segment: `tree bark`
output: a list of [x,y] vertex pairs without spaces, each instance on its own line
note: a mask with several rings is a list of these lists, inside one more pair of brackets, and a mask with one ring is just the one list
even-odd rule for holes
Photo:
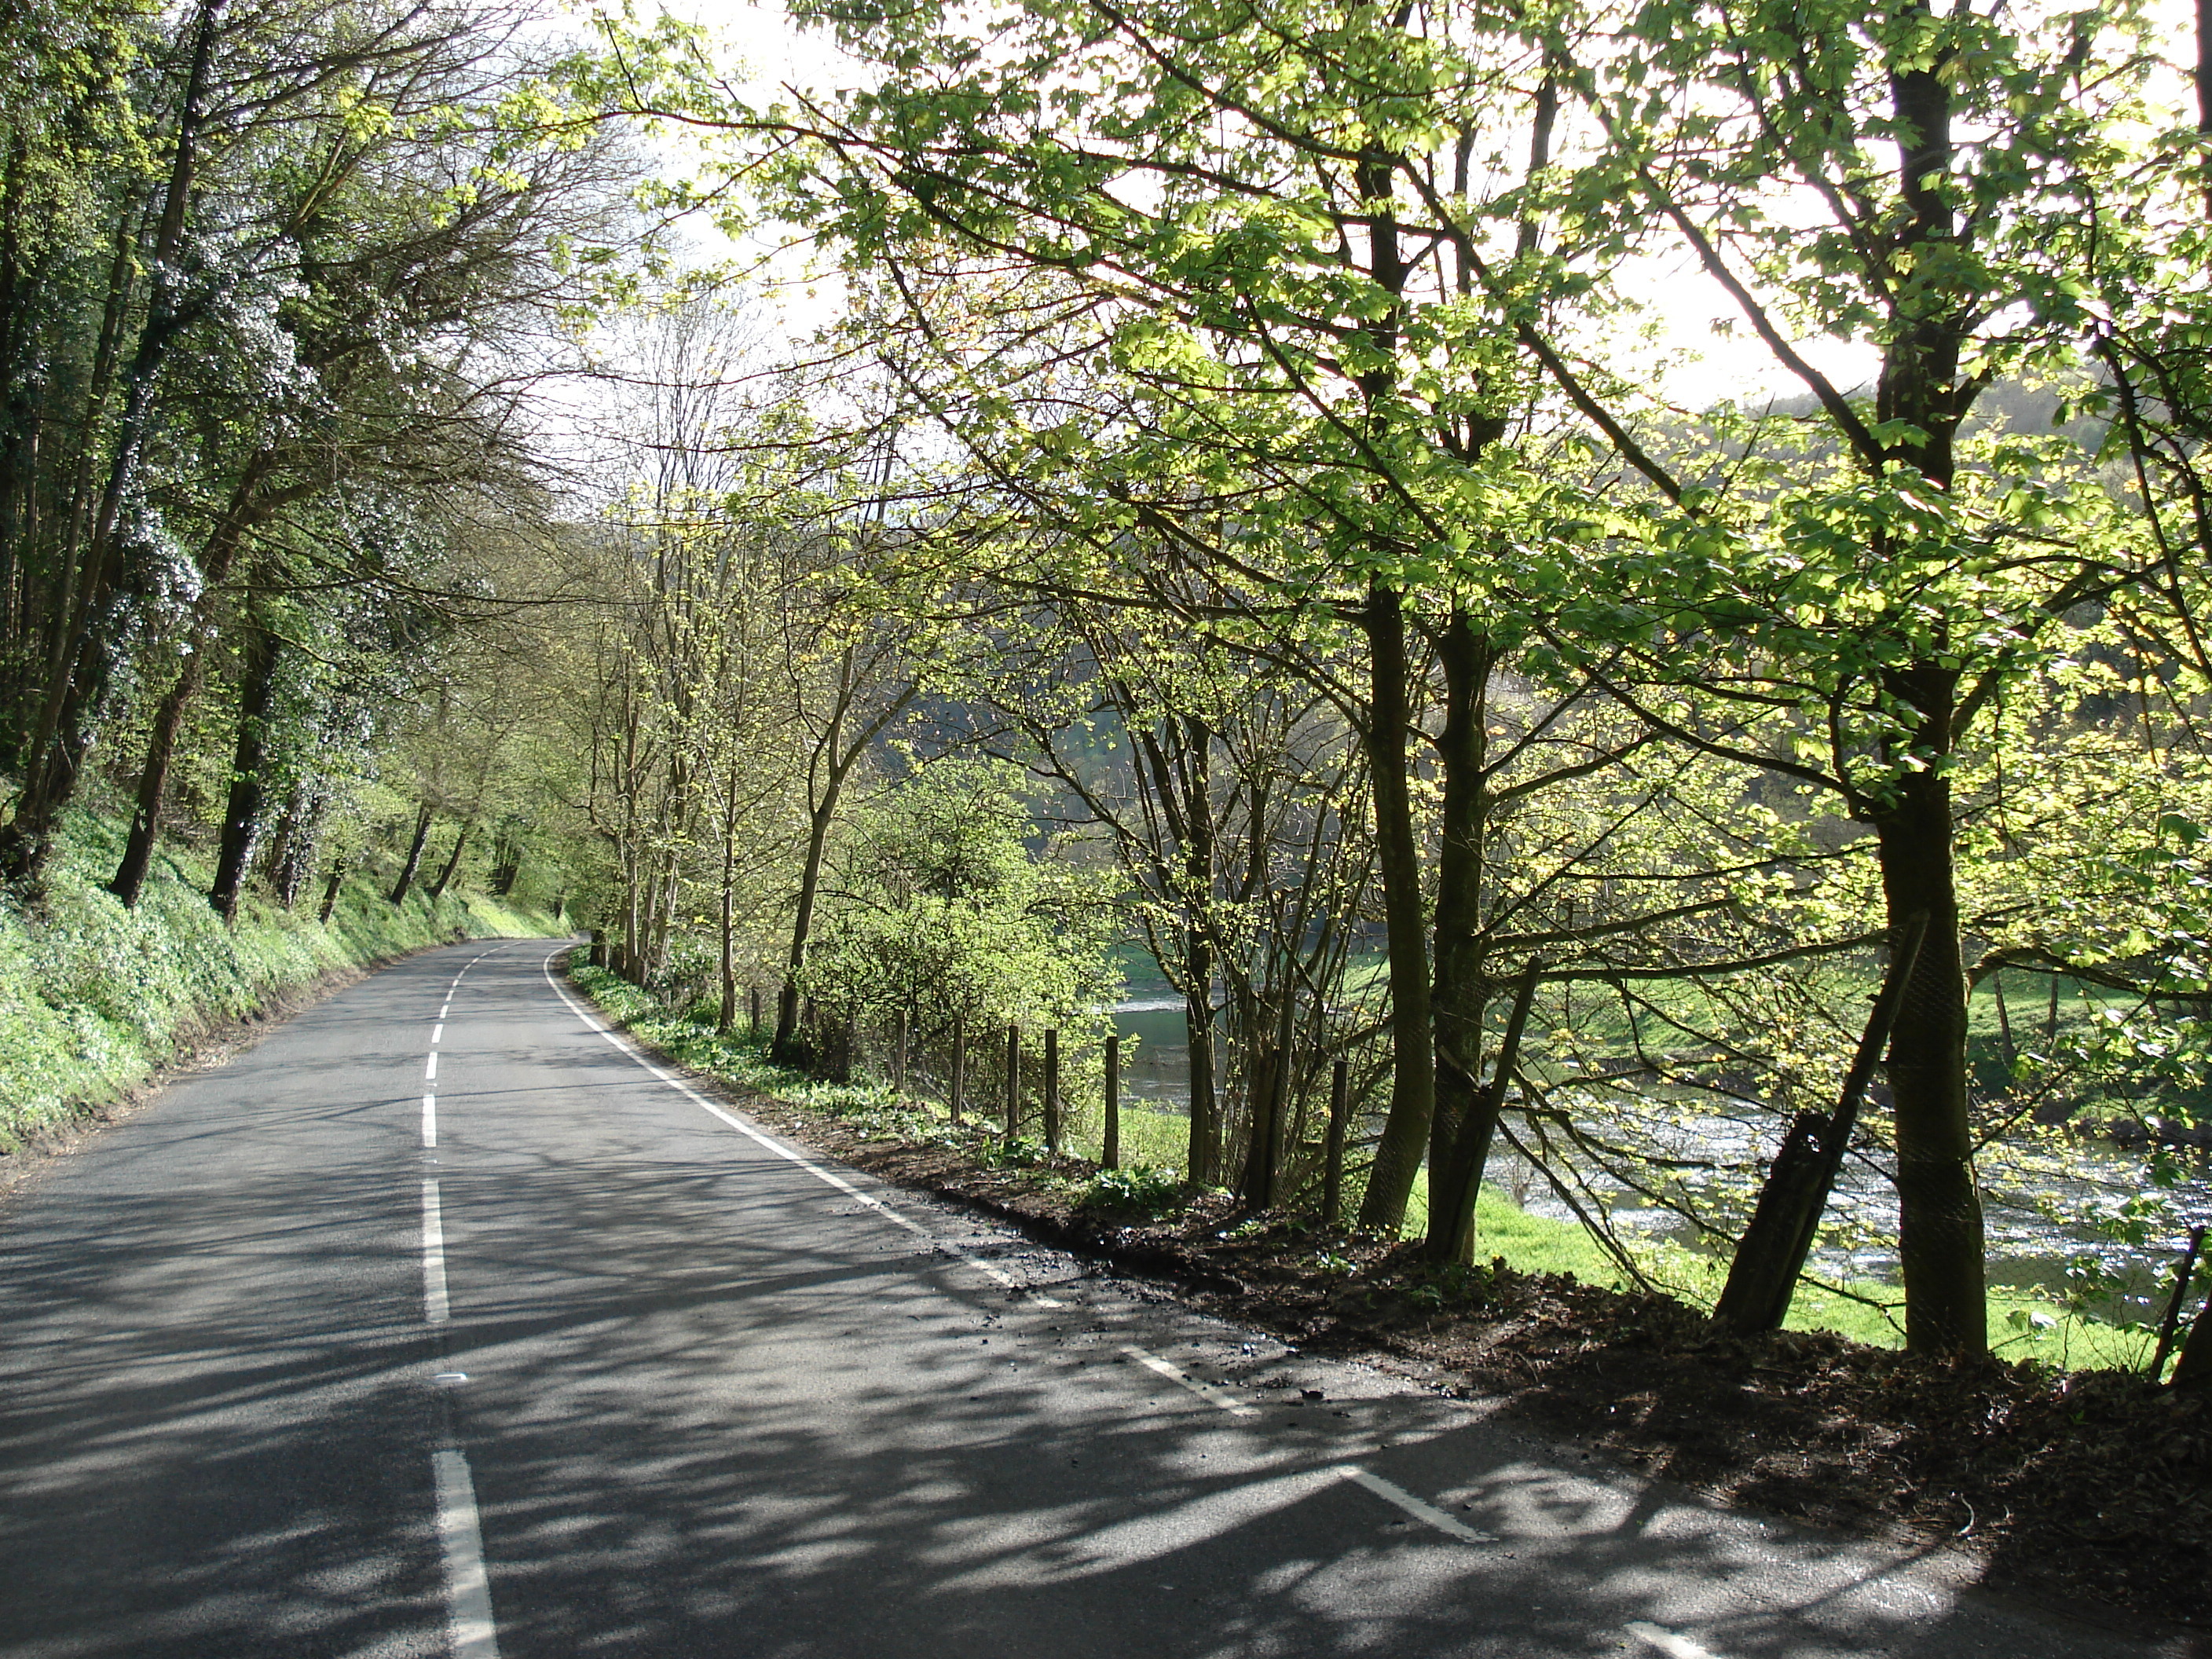
[[[1987,1344],[1984,1219],[1974,1169],[1966,1084],[1967,992],[1960,940],[1948,774],[1930,768],[1902,774],[1893,803],[1875,817],[1887,914],[1893,939],[1917,911],[1927,913],[1927,929],[1893,1030],[1887,1070],[1893,1094],[1900,1218],[1900,1264],[1906,1299],[1907,1346],[1915,1352],[1983,1352]],[[1922,714],[1914,750],[1942,757],[1951,751],[1950,712],[1957,678],[1954,671],[1923,667],[1899,672],[1896,688]]]
[[141,767],[134,816],[125,849],[108,889],[128,907],[135,908],[142,894],[157,841],[167,782],[184,716],[198,688],[203,672],[204,647],[196,649],[180,668],[175,681],[157,707],[150,724],[145,757]]
[[2212,1297],[2209,1297],[2196,1316],[2169,1383],[2175,1389],[2212,1394]]
[[416,827],[400,873],[389,896],[389,902],[396,906],[404,902],[417,874],[434,817],[434,808],[427,803],[420,806]]
[[475,824],[476,820],[472,817],[463,821],[450,856],[439,876],[428,890],[433,903],[442,898],[457,873]]
[[[1212,731],[1205,720],[1193,714],[1179,717],[1187,762],[1182,772],[1186,794],[1181,807],[1186,909],[1185,1013],[1191,1116],[1187,1157],[1190,1177],[1194,1184],[1212,1186],[1221,1180],[1222,1130],[1218,1089],[1212,1002],[1215,956],[1208,913],[1213,890],[1216,855],[1211,784]],[[1158,766],[1161,789],[1172,791],[1177,779],[1168,768]]]
[[[1498,1119],[1493,1109],[1484,1124],[1478,1121],[1488,1097],[1480,1086],[1485,1012],[1493,993],[1481,930],[1489,793],[1486,772],[1487,693],[1497,652],[1455,605],[1437,643],[1446,689],[1443,726],[1437,743],[1443,785],[1441,841],[1434,921],[1432,1011],[1435,1024],[1435,1103],[1429,1157],[1433,1200],[1439,1174],[1455,1168],[1455,1155],[1466,1156],[1462,1129],[1474,1122],[1476,1131],[1464,1207],[1471,1217]],[[1473,1231],[1458,1224],[1458,1206],[1432,1203],[1425,1249],[1434,1260],[1449,1259],[1454,1237],[1472,1251]]]
[[249,619],[235,747],[216,875],[209,893],[210,904],[228,922],[234,921],[252,850],[261,826],[266,785],[265,773],[275,683],[280,656],[276,635],[256,619]]
[[788,1065],[794,1057],[799,1002],[799,981],[810,939],[828,832],[833,818],[843,781],[842,772],[834,774],[821,805],[810,814],[808,846],[803,866],[783,988],[780,999],[777,1028],[769,1047],[772,1058]]
[[1475,1210],[1483,1170],[1510,1081],[1539,978],[1539,969],[1533,963],[1522,975],[1498,1052],[1493,1078],[1487,1087],[1479,1088],[1468,1104],[1453,1142],[1431,1161],[1431,1221],[1423,1251],[1430,1259],[1442,1262],[1471,1261],[1474,1252]]
[[1435,1101],[1434,1055],[1431,1029],[1431,989],[1420,860],[1413,822],[1406,741],[1410,719],[1406,628],[1401,593],[1377,579],[1371,581],[1361,622],[1370,646],[1370,696],[1365,742],[1373,791],[1377,836],[1377,866],[1383,890],[1390,990],[1393,1072],[1391,1101],[1359,1215],[1362,1228],[1394,1234],[1400,1230],[1428,1138]]

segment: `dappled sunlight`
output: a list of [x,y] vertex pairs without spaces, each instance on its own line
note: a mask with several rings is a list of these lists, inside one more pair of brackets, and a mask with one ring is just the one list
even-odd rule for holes
[[[914,1194],[890,1200],[929,1231],[920,1239],[683,1101],[550,1001],[532,958],[479,969],[475,1012],[508,1022],[498,1051],[449,1046],[447,1146],[394,1157],[410,1102],[313,1103],[324,1076],[270,1045],[237,1074],[198,1079],[83,1167],[74,1203],[5,1237],[7,1547],[40,1592],[20,1598],[0,1650],[9,1655],[408,1652],[443,1650],[428,1449],[450,1433],[471,1464],[502,1653],[626,1654],[1224,1656],[1596,1654],[1622,1651],[1636,1621],[1687,1631],[1729,1659],[1880,1650],[1936,1659],[1990,1632],[1943,1579],[1890,1553],[1711,1511],[1679,1492],[1584,1462],[1394,1377],[1314,1358],[1096,1277]],[[424,1170],[441,1181],[452,1322],[437,1340],[422,1326],[416,1191]],[[344,1030],[394,1031],[391,1065],[416,1063],[425,976],[358,988]],[[1354,1464],[1482,1535],[1455,1538],[1345,1477]],[[957,1242],[1052,1294],[1008,1293],[941,1247]],[[1126,1347],[1165,1358],[1251,1414],[1238,1417],[1132,1358]],[[250,1077],[258,1139],[228,1138],[213,1121],[235,1110]]]

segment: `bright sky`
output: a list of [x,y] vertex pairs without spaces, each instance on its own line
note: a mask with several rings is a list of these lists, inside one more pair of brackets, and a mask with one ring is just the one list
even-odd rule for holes
[[[1686,261],[1654,261],[1628,278],[1632,297],[1643,301],[1659,322],[1660,337],[1654,349],[1671,361],[1664,381],[1674,399],[1693,408],[1727,398],[1747,400],[1798,394],[1803,388],[1765,349],[1749,340],[1729,298]],[[778,4],[759,5],[745,0],[673,0],[670,12],[706,25],[727,43],[732,60],[742,66],[746,88],[764,99],[782,85],[830,88],[847,77],[852,64],[823,34],[795,29]],[[1794,343],[1814,366],[1846,388],[1863,386],[1871,379],[1874,360],[1867,348],[1823,337]],[[787,290],[781,301],[787,327],[798,335],[820,324],[835,304],[833,286]],[[2194,20],[2187,0],[2154,0],[2158,14],[2172,11],[2172,34],[2183,43],[2193,40]],[[726,257],[728,246],[702,237],[702,250],[708,257]],[[1717,320],[1737,325],[1734,340],[1716,330]]]

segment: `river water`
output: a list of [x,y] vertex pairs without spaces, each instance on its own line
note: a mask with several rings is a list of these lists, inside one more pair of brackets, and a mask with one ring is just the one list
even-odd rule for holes
[[[2060,1214],[2083,1215],[2120,1206],[2146,1186],[2145,1160],[2114,1147],[2076,1141],[2067,1146],[2063,1170],[2026,1147],[1990,1147],[1981,1158],[1991,1279],[1995,1284],[2064,1292],[2074,1281],[2069,1271],[2085,1260],[2129,1281],[2134,1292],[2123,1305],[2106,1304],[2103,1312],[2140,1318],[2158,1316],[2189,1223],[2212,1221],[2212,1169],[2201,1156],[2193,1174],[2172,1191],[2182,1223],[2158,1228],[2144,1243],[2126,1243],[2083,1221],[2051,1220],[2025,1199],[2047,1194]],[[1881,1166],[1853,1161],[1838,1183],[1814,1265],[1823,1274],[1895,1284],[1896,1195]],[[1190,1063],[1181,998],[1139,994],[1112,1010],[1115,1030],[1124,1039],[1123,1096],[1157,1111],[1188,1112]],[[1642,1126],[1641,1140],[1672,1153],[1741,1165],[1772,1147],[1754,1148],[1745,1126],[1731,1118],[1694,1117]],[[1501,1146],[1487,1171],[1492,1187],[1531,1212],[1571,1222],[1575,1214],[1534,1168]],[[1691,1243],[1692,1229],[1672,1212],[1652,1207],[1617,1183],[1594,1182],[1621,1228]]]

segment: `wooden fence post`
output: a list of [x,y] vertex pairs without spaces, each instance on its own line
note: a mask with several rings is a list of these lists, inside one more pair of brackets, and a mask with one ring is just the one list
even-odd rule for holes
[[1340,1058],[1334,1062],[1328,1118],[1326,1133],[1323,1203],[1323,1223],[1331,1229],[1340,1225],[1342,1212],[1342,1180],[1349,1102],[1349,1060]]
[[957,1011],[953,1017],[950,1077],[950,1115],[951,1122],[957,1126],[963,1120],[965,1070],[963,1017]]
[[1043,1109],[1045,1134],[1048,1153],[1058,1157],[1061,1149],[1059,1036],[1058,1028],[1048,1028],[1044,1039],[1044,1057],[1045,1074]]
[[1007,1040],[1005,1115],[1005,1138],[1010,1141],[1017,1137],[1019,1125],[1021,1041],[1018,1024],[1009,1024]]
[[1114,1035],[1108,1037],[1106,1046],[1103,1100],[1103,1140],[1102,1163],[1105,1169],[1120,1168],[1120,1036]]

